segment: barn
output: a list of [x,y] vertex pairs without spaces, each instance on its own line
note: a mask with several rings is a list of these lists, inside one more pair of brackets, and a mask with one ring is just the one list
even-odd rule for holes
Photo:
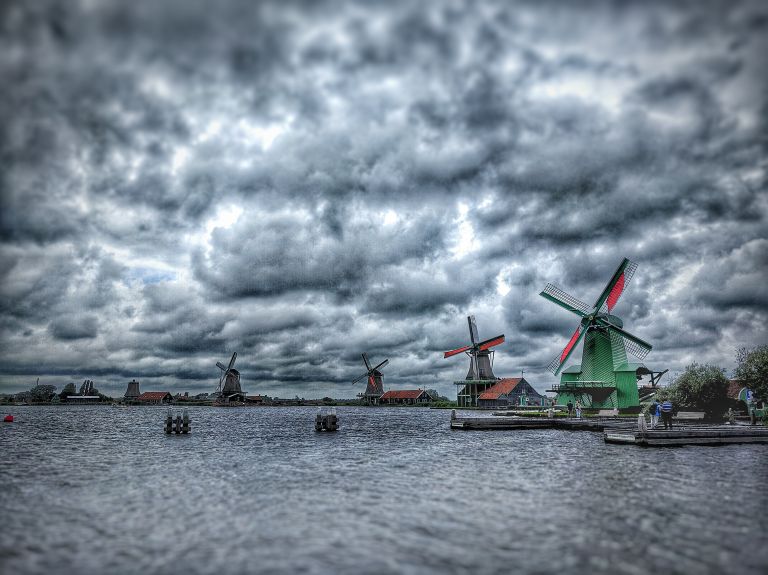
[[173,396],[169,392],[165,391],[158,391],[154,392],[145,392],[140,395],[135,399],[140,402],[146,404],[162,404],[169,403],[173,400]]
[[541,406],[544,401],[544,396],[540,394],[522,377],[520,378],[506,378],[498,380],[494,385],[483,392],[478,397],[478,407],[491,408],[502,408],[520,406]]
[[379,403],[384,404],[425,404],[435,400],[424,390],[390,390],[383,394],[379,399]]

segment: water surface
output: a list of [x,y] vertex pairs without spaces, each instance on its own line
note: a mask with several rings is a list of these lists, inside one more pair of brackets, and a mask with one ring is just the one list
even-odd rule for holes
[[764,574],[768,569],[768,445],[648,449],[604,444],[601,434],[552,430],[474,432],[449,430],[450,411],[400,408],[338,408],[341,430],[333,435],[314,432],[315,408],[190,408],[194,428],[191,436],[166,436],[162,431],[165,408],[138,407],[121,409],[90,406],[6,408],[18,421],[0,427],[0,571],[7,573],[350,573],[725,573]]

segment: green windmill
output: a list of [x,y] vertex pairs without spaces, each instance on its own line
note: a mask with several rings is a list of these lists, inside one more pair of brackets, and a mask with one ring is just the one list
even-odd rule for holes
[[[622,320],[611,313],[637,268],[637,264],[625,257],[592,307],[549,283],[540,295],[580,317],[580,322],[563,351],[547,367],[556,375],[561,372],[560,384],[553,386],[559,404],[580,401],[583,406],[592,408],[633,410],[640,408],[637,383],[640,375],[637,370],[648,372],[642,363],[628,363],[627,352],[642,360],[652,348],[650,344],[624,330]],[[584,338],[582,362],[562,369],[582,338]]]

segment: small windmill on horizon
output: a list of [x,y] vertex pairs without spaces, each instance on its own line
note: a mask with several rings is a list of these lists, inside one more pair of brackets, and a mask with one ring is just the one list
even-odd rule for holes
[[374,405],[378,404],[380,397],[384,394],[383,385],[383,374],[380,370],[389,363],[389,359],[386,359],[376,366],[372,368],[366,352],[362,352],[362,357],[367,371],[351,382],[353,385],[367,376],[367,386],[365,392],[360,395],[367,404]]
[[240,381],[240,372],[233,367],[237,357],[237,352],[233,352],[232,356],[228,365],[226,366],[222,363],[217,361],[216,365],[222,372],[219,381],[217,391],[218,396],[222,399],[228,399],[232,398],[242,400],[244,395],[241,388]]

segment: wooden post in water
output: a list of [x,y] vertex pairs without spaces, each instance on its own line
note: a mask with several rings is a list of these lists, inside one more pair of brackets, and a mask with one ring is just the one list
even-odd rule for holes
[[191,420],[186,409],[183,412],[183,416],[181,413],[177,413],[175,419],[171,410],[169,407],[164,424],[164,432],[167,434],[188,434],[191,429]]
[[318,408],[318,409],[315,421],[315,430],[319,432],[322,431],[338,431],[338,420],[335,408],[331,408],[330,412],[325,412],[323,408]]

